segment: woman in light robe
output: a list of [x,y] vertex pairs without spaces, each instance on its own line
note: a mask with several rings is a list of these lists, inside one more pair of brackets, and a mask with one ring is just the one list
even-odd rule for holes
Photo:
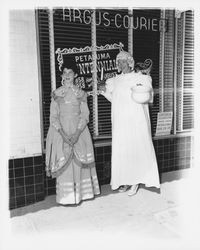
[[[160,187],[158,168],[154,149],[152,141],[151,132],[148,103],[153,101],[153,96],[152,81],[151,76],[142,74],[141,71],[135,72],[134,70],[134,59],[128,52],[122,51],[116,56],[116,62],[118,69],[121,73],[112,78],[108,79],[105,86],[100,89],[102,93],[111,103],[112,125],[112,143],[111,186],[113,190],[117,189],[121,192],[124,192],[128,190],[128,195],[132,195],[136,194],[139,186],[139,184],[144,184],[148,187]],[[149,90],[149,98],[147,102],[140,103],[133,99],[133,90],[141,87]]]
[[50,109],[50,125],[47,136],[46,145],[46,169],[47,175],[56,178],[56,202],[63,205],[72,204],[78,204],[83,200],[92,199],[96,195],[100,194],[99,186],[96,172],[93,145],[87,124],[89,120],[89,112],[87,104],[87,94],[74,84],[74,80],[77,75],[76,72],[76,66],[71,63],[67,65],[63,65],[62,86],[57,89],[53,92]]

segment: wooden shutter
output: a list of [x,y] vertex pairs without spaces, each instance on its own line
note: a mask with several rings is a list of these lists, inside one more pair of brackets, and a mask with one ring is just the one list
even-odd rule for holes
[[193,78],[194,72],[194,16],[193,11],[187,11],[185,14],[185,31],[184,62],[184,73],[183,86],[184,90],[183,95],[183,130],[187,130],[193,128],[194,124],[194,91],[193,93],[194,84]]
[[50,105],[51,97],[51,82],[50,61],[50,56],[49,35],[49,28],[48,15],[48,11],[44,9],[40,9],[36,11],[36,15],[38,19],[38,26],[39,40],[40,60],[41,73],[42,89],[42,93],[43,113],[43,130],[44,138],[46,138],[47,133],[49,126]]
[[177,132],[187,131],[192,129],[194,125],[194,94],[193,90],[194,86],[193,78],[194,72],[194,16],[193,11],[190,10],[182,13],[178,21],[178,39],[177,44],[178,42],[177,59],[177,73],[178,71],[177,78],[178,89],[177,98]]
[[172,111],[173,113],[174,97],[174,91],[173,93],[174,87],[174,11],[172,10],[166,10],[166,14],[165,18],[167,19],[167,30],[165,33],[165,40],[164,45],[165,43],[164,56],[164,94],[163,99],[164,107],[163,111],[168,112]]
[[[152,131],[153,135],[155,134],[157,118],[157,114],[159,111],[159,70],[160,36],[160,31],[144,30],[136,29],[138,30],[133,30],[133,56],[136,62],[144,62],[144,60],[148,58],[152,59],[153,63],[153,66],[151,74],[152,78],[152,83],[154,90],[155,93],[154,98],[154,102],[152,106],[150,106],[150,112],[152,127]],[[137,9],[138,10],[133,10],[133,16],[136,17],[145,17],[151,19],[155,18],[156,19],[160,19],[160,10],[144,10],[146,9],[141,10]]]

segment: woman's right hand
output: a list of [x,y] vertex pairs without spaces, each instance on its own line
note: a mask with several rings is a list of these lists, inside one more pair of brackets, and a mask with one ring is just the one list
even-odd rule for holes
[[106,88],[105,81],[103,80],[99,82],[98,85],[98,90],[101,92],[105,92],[106,90]]
[[46,170],[46,175],[47,177],[51,177],[51,171],[50,170]]
[[65,142],[71,146],[73,146],[73,144],[70,140],[68,136],[64,136],[63,138],[64,142]]
[[61,135],[64,141],[65,142],[71,146],[73,146],[73,144],[70,140],[70,139],[65,133],[63,130],[64,129],[59,129],[58,131]]
[[106,87],[104,86],[100,86],[99,89],[100,92],[105,92],[106,91]]

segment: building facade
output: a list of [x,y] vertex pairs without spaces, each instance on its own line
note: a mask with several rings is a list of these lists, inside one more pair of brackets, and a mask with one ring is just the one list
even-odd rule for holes
[[[109,183],[110,179],[111,153],[111,109],[110,104],[104,97],[99,95],[97,90],[98,82],[102,75],[106,78],[112,77],[116,72],[115,56],[121,50],[129,51],[133,56],[136,62],[144,63],[146,59],[151,59],[153,63],[151,75],[153,80],[154,96],[154,102],[150,109],[152,128],[152,135],[160,173],[191,167],[193,156],[194,84],[193,78],[194,64],[194,14],[193,10],[182,12],[172,9],[98,9],[56,8],[54,9],[18,10],[10,11],[10,70],[10,114],[9,191],[9,205],[10,209],[30,204],[42,200],[47,196],[55,193],[55,180],[45,176],[45,141],[49,123],[49,118],[51,91],[61,85],[60,69],[64,61],[70,59],[75,60],[79,72],[77,84],[88,93],[88,103],[90,111],[90,118],[89,127],[93,140],[94,145],[98,178],[101,185]],[[162,122],[162,114],[167,119],[168,114],[172,118],[158,129],[158,124]]]

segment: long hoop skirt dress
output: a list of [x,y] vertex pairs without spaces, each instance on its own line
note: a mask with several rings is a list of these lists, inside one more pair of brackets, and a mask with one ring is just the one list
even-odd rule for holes
[[[52,178],[56,178],[56,202],[62,204],[78,204],[83,200],[92,199],[96,195],[100,194],[99,185],[96,172],[93,146],[90,134],[87,125],[89,117],[89,112],[87,102],[86,93],[74,85],[73,87],[67,90],[63,87],[58,88],[54,93],[58,96],[54,99],[52,98],[50,109],[50,125],[47,136],[46,145],[46,169],[51,171]],[[77,143],[73,147],[63,141],[62,137],[58,131],[61,127],[67,135],[72,135],[76,130],[78,128],[82,130]]]
[[158,168],[152,140],[148,104],[140,104],[134,101],[131,97],[132,92],[131,89],[139,83],[146,85],[152,89],[151,81],[151,77],[140,73],[130,72],[132,73],[117,75],[116,77],[108,79],[106,83],[106,90],[103,95],[112,103],[111,109],[112,117],[112,152],[111,183],[112,189],[116,189],[122,185],[134,185],[142,183],[149,187],[154,186],[158,188],[160,187]]

